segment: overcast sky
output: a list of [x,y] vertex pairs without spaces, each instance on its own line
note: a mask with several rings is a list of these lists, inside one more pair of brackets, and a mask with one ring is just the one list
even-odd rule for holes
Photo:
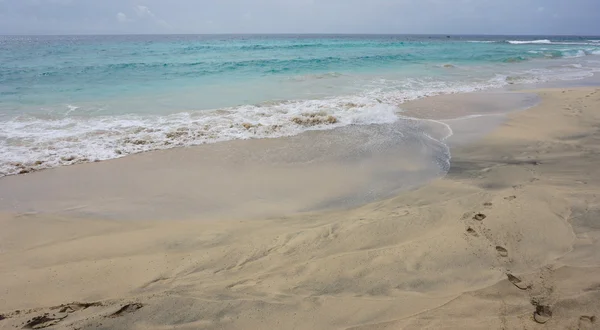
[[600,35],[600,0],[0,0],[0,34],[82,34],[159,33],[378,33],[501,34],[577,34]]

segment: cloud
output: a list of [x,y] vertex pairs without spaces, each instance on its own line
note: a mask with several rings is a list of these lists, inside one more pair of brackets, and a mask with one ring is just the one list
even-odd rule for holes
[[133,16],[129,16],[122,11],[121,11],[116,14],[116,18],[120,23],[124,23],[129,22],[128,26],[134,27],[138,27],[141,29],[153,29],[153,27],[151,26],[158,27],[163,31],[172,30],[173,26],[163,19],[158,17],[148,6],[142,5],[134,5],[129,9]]
[[140,17],[149,17],[154,18],[156,17],[152,11],[146,6],[140,5],[136,5],[138,6],[134,6],[133,8],[136,14]]
[[122,23],[130,21],[129,20],[127,16],[127,15],[122,12],[120,12],[116,14],[116,16],[117,20]]
[[148,6],[142,5],[134,5],[133,10],[139,19],[140,20],[149,20],[158,26],[164,29],[169,30],[173,29],[172,25],[165,20],[158,17]]

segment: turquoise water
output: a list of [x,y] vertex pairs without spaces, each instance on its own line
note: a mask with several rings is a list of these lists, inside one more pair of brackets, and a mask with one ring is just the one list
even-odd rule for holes
[[0,176],[19,173],[23,168],[38,169],[81,162],[115,158],[138,152],[238,139],[290,136],[312,129],[327,129],[350,125],[391,123],[397,120],[403,102],[432,95],[490,89],[513,85],[585,78],[600,70],[600,38],[584,37],[382,36],[54,36],[50,37],[0,36]]

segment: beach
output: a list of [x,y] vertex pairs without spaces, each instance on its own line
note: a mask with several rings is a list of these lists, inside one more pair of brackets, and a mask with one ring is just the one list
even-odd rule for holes
[[[265,196],[216,194],[186,182],[211,179],[197,174],[202,147],[156,151],[103,162],[80,164],[0,179],[2,213],[0,217],[0,329],[26,328],[79,329],[423,329],[595,329],[600,325],[600,228],[597,222],[600,211],[600,131],[600,89],[589,87],[537,90],[539,105],[485,121],[484,130],[463,127],[469,138],[449,141],[451,156],[447,170],[438,160],[444,149],[412,162],[403,148],[390,153],[384,139],[373,164],[356,162],[346,154],[304,168],[282,160],[280,168],[266,171],[258,165],[238,179],[255,178],[244,181],[249,192],[270,177],[273,182]],[[386,172],[394,166],[403,178],[416,177],[413,186],[391,186],[380,194],[352,196],[350,204],[334,204],[347,191],[370,191],[370,180],[390,181],[374,172]],[[447,138],[442,125],[421,128],[433,137],[430,147],[442,147],[433,142]],[[407,110],[431,107],[436,101],[434,96],[403,105]],[[289,186],[278,184],[284,180],[293,186],[303,183],[307,188],[285,196]],[[188,164],[182,171],[163,168],[160,178],[154,174],[166,164]],[[276,139],[259,142],[263,150],[277,150]],[[99,189],[83,180],[92,173],[97,177],[93,183],[108,182]],[[210,151],[228,156],[237,142],[233,141],[227,148]],[[198,210],[211,209],[194,217],[196,204],[208,200],[210,204],[197,206]],[[339,183],[332,188],[322,184],[324,179]],[[334,196],[326,206],[316,203]],[[20,197],[9,201],[11,190]],[[214,159],[203,159],[203,167]],[[236,157],[227,163],[235,167]],[[139,198],[147,193],[152,199]]]
[[[448,39],[446,35],[145,35],[111,36],[0,36],[0,135],[0,177],[22,174],[57,167],[122,158],[150,151],[174,149],[250,139],[277,139],[295,137],[304,133],[372,125],[384,127],[399,123],[398,113],[406,102],[439,95],[529,89],[550,84],[561,87],[593,80],[595,73],[600,72],[600,39],[586,36],[454,36]],[[431,142],[408,122],[393,129],[403,133],[405,140]],[[494,108],[509,109],[522,107],[505,101],[508,97],[495,97]],[[446,118],[451,108],[433,115],[432,119]],[[355,141],[364,145],[364,141],[354,137]]]

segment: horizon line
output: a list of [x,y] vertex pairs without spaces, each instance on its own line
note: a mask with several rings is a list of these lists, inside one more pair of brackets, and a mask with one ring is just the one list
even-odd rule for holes
[[28,33],[0,33],[0,36],[164,36],[190,35],[205,36],[242,36],[271,35],[275,36],[279,35],[284,36],[297,35],[324,35],[347,36],[359,36],[363,35],[384,36],[450,36],[461,37],[466,36],[483,37],[488,36],[492,37],[505,36],[536,37],[600,37],[600,34],[596,35],[590,34],[477,34],[437,33],[319,33],[321,32],[313,33],[251,33],[245,32],[243,33],[95,33],[48,33],[44,34]]

